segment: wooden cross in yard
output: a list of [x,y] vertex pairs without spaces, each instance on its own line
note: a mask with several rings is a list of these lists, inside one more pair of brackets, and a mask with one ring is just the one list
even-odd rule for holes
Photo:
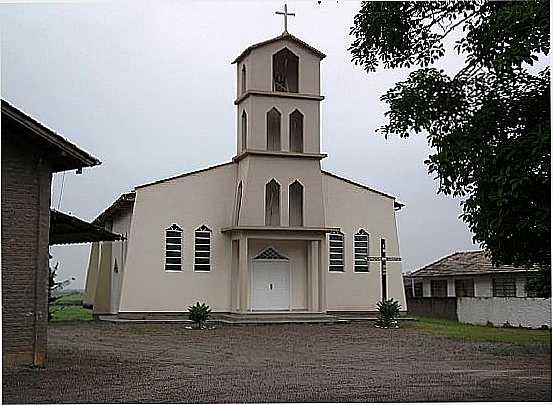
[[284,12],[280,11],[276,11],[275,14],[284,16],[284,32],[287,32],[287,17],[290,16],[295,16],[295,13],[288,13],[287,8],[287,4],[285,4],[284,7]]

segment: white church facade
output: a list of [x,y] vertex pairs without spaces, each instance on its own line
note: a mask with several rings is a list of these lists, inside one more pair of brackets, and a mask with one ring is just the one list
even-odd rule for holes
[[395,213],[403,206],[394,197],[322,170],[320,161],[327,156],[320,151],[320,103],[324,98],[320,93],[320,64],[324,54],[285,31],[282,35],[249,47],[233,61],[237,68],[237,150],[231,162],[139,186],[121,197],[98,217],[94,222],[126,237],[123,241],[96,243],[91,247],[84,304],[92,306],[95,314],[117,314],[182,313],[196,301],[208,303],[214,312],[248,314],[267,312],[297,313],[372,312],[382,298],[395,298],[406,311]]

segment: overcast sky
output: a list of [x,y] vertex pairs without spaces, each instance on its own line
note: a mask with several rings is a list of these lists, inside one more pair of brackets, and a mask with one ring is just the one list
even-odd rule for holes
[[[0,6],[1,44],[1,95],[7,100],[100,159],[102,166],[84,170],[82,175],[66,172],[60,209],[90,221],[122,194],[137,185],[230,160],[235,152],[235,66],[230,63],[246,46],[279,35],[283,29],[282,17],[273,14],[284,4],[279,1],[129,1],[107,2],[4,4]],[[466,225],[459,220],[459,200],[436,195],[437,184],[428,174],[423,162],[430,152],[424,137],[386,140],[374,130],[385,122],[386,105],[378,99],[393,84],[407,77],[409,70],[383,70],[369,74],[351,63],[349,31],[360,3],[352,1],[327,1],[320,5],[314,1],[287,2],[296,17],[290,17],[289,31],[326,54],[321,70],[322,105],[321,118],[322,151],[330,155],[322,161],[323,168],[395,196],[407,205],[397,214],[403,271],[415,269],[451,252],[476,248]],[[54,260],[60,262],[60,277],[75,277],[72,288],[83,288],[90,245],[73,245],[52,248]],[[457,71],[463,60],[451,54],[438,65],[450,72]],[[62,177],[61,173],[53,178],[52,205],[58,208]]]

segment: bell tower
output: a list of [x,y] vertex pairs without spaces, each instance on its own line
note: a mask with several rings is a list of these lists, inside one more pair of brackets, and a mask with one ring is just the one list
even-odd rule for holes
[[237,110],[236,154],[232,160],[236,163],[236,200],[231,225],[221,230],[231,237],[233,256],[231,276],[232,284],[232,307],[239,312],[254,310],[256,305],[252,297],[252,274],[257,274],[252,267],[261,258],[260,249],[276,248],[289,253],[292,274],[304,279],[306,284],[293,292],[291,297],[304,297],[303,303],[289,304],[312,311],[326,310],[325,263],[327,255],[326,233],[336,230],[325,226],[323,183],[320,161],[327,156],[320,151],[320,103],[324,98],[320,93],[320,64],[324,54],[288,32],[287,27],[288,10],[285,5],[284,12],[276,13],[284,16],[284,32],[278,36],[247,47],[233,62],[236,66],[237,93],[235,103]]
[[237,107],[237,123],[236,154],[233,160],[238,163],[236,192],[237,199],[232,226],[303,227],[325,227],[320,160],[326,156],[320,152],[320,103],[324,98],[320,93],[320,62],[325,57],[323,53],[289,33],[287,29],[287,19],[291,14],[285,5],[284,12],[276,12],[284,16],[285,24],[283,33],[277,37],[249,46],[233,61],[237,69],[237,91],[235,103]]

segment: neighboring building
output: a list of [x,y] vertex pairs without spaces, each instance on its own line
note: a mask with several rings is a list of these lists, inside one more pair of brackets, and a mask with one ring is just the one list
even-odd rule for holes
[[[1,214],[2,332],[3,366],[24,365],[43,366],[46,360],[47,302],[48,284],[51,183],[52,173],[70,170],[75,170],[100,164],[99,160],[90,155],[3,100],[1,104],[2,118],[1,155]],[[61,229],[69,230],[66,225],[69,219],[74,223],[79,220],[61,213],[53,214],[52,222],[58,223]],[[57,236],[64,243],[70,242],[70,238]]]
[[491,261],[484,251],[467,251],[454,253],[409,274],[404,277],[407,297],[527,297],[526,282],[537,269],[532,269],[509,266],[494,267]]
[[[320,63],[324,54],[285,31],[282,35],[249,47],[234,60],[237,67],[237,112],[236,156],[230,162],[136,187],[134,191],[124,195],[94,221],[109,230],[129,237],[121,242],[94,244],[91,249],[86,290],[86,304],[93,306],[95,314],[132,314],[186,311],[189,305],[198,301],[208,303],[214,311],[247,314],[257,311],[311,312],[375,311],[377,302],[387,297],[396,298],[406,310],[395,214],[402,206],[394,197],[320,169],[320,161],[327,156],[320,151],[320,103],[324,98],[320,93]],[[334,134],[344,138],[348,134]]]

